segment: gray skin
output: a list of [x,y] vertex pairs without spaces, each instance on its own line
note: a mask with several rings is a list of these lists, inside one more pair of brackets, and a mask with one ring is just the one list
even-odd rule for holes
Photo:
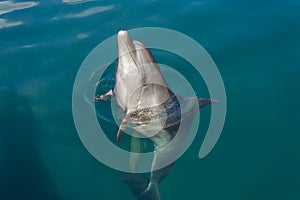
[[[171,159],[179,155],[187,133],[195,113],[203,106],[216,103],[215,99],[193,97],[184,99],[174,94],[169,88],[158,66],[151,53],[143,43],[131,39],[127,31],[119,31],[117,38],[119,59],[115,77],[116,79],[114,89],[94,100],[96,102],[109,99],[113,96],[115,97],[119,107],[126,113],[117,133],[117,141],[120,140],[124,129],[130,125],[130,128],[145,137],[149,138],[152,142],[155,148],[154,156],[151,168],[151,175],[149,179],[140,174],[128,174],[121,177],[128,185],[136,197],[140,200],[159,200],[160,196],[158,188],[158,184],[167,176],[175,163]],[[183,127],[184,132],[178,131],[179,127]]]

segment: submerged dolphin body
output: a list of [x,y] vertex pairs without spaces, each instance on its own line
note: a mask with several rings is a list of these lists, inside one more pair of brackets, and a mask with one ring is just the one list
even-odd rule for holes
[[[127,31],[119,31],[117,38],[118,42],[118,52],[119,56],[114,89],[99,98],[95,98],[95,102],[108,99],[114,95],[119,106],[126,114],[119,127],[117,135],[117,140],[119,141],[124,130],[127,126],[144,136],[148,138],[153,142],[155,149],[150,180],[139,174],[130,174],[123,176],[123,180],[128,184],[135,196],[141,200],[160,200],[160,195],[158,189],[158,185],[168,174],[173,167],[173,163],[170,159],[178,156],[180,152],[193,117],[196,112],[202,107],[209,104],[216,103],[216,100],[205,98],[203,99],[195,97],[184,99],[174,94],[169,88],[158,66],[151,53],[143,43],[131,39]],[[186,131],[178,133],[179,126],[183,126]]]

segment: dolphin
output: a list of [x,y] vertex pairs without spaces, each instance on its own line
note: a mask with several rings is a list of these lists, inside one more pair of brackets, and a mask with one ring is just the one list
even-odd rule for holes
[[[120,125],[116,137],[117,141],[120,141],[122,134],[126,128],[130,128],[141,135],[149,139],[153,144],[155,148],[153,161],[152,162],[150,178],[135,173],[124,175],[122,178],[128,185],[136,197],[140,200],[160,200],[160,194],[158,188],[159,183],[169,174],[175,163],[169,159],[179,155],[181,149],[193,117],[196,112],[201,108],[207,105],[217,103],[216,100],[209,98],[199,98],[195,97],[187,98],[182,98],[172,92],[169,88],[161,72],[159,67],[149,49],[141,41],[132,40],[127,31],[121,30],[117,34],[118,52],[118,63],[115,76],[115,84],[113,89],[98,98],[94,98],[94,102],[108,100],[113,97],[115,98],[118,106],[126,113]],[[177,132],[182,125],[185,131]],[[132,162],[137,162],[133,158]]]

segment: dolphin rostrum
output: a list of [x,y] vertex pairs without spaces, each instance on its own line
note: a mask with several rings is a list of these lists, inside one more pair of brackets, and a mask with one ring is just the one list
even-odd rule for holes
[[[115,87],[107,93],[93,100],[96,102],[109,99],[114,96],[118,105],[126,114],[119,126],[117,134],[117,141],[119,141],[125,128],[129,127],[141,135],[151,140],[155,147],[154,157],[152,162],[150,179],[145,178],[142,174],[132,174],[124,175],[122,178],[129,186],[136,197],[141,200],[159,200],[160,196],[158,188],[158,184],[166,177],[172,168],[174,163],[170,159],[179,154],[193,117],[196,112],[202,107],[209,104],[214,104],[218,101],[208,98],[199,98],[195,97],[187,98],[182,98],[174,94],[169,88],[158,66],[151,53],[143,43],[131,39],[127,31],[120,30],[117,35],[118,49],[118,64],[115,76]],[[184,127],[184,133],[178,131],[180,125]]]

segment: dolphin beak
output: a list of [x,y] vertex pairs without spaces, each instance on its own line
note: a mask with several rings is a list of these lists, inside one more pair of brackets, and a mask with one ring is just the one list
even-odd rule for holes
[[117,38],[118,46],[118,50],[119,56],[125,55],[135,50],[135,45],[134,47],[133,41],[129,35],[127,31],[121,30],[118,33]]
[[122,38],[130,38],[130,37],[127,31],[123,30],[120,30],[118,33],[118,41]]

